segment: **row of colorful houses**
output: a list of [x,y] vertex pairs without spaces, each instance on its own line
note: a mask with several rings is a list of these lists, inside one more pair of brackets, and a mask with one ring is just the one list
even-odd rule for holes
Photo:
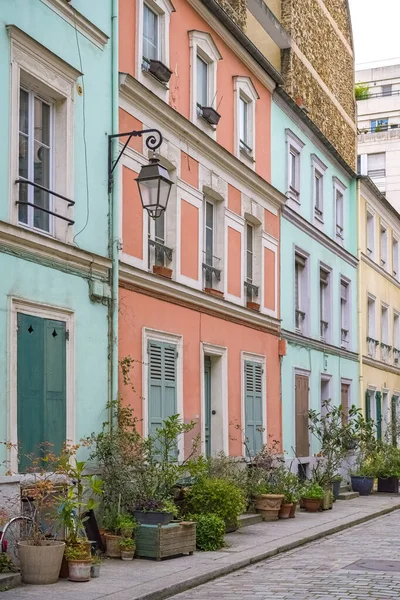
[[[11,0],[0,8],[0,94],[5,134],[0,153],[0,266],[1,270],[0,351],[0,439],[20,447],[20,462],[11,446],[0,447],[3,472],[24,473],[26,455],[46,440],[59,449],[65,440],[76,441],[100,428],[107,417],[107,403],[118,396],[134,408],[145,436],[170,415],[179,413],[185,421],[195,420],[204,453],[244,456],[244,435],[250,452],[256,453],[268,441],[277,440],[288,457],[309,466],[317,449],[308,431],[307,409],[321,410],[325,399],[341,405],[345,413],[353,403],[378,421],[377,436],[396,413],[399,394],[400,313],[398,253],[400,217],[368,178],[355,175],[356,139],[351,28],[347,3],[325,3],[316,29],[306,3],[273,0],[261,3],[195,0],[104,0],[96,5],[79,0]],[[154,221],[143,209],[136,179],[150,159],[157,159],[173,182],[166,212]],[[147,144],[148,134],[113,139],[109,158],[109,135],[158,129],[164,141],[154,152]],[[124,385],[119,363],[130,366],[130,385]],[[18,483],[19,475],[0,477],[0,484]],[[108,167],[122,153],[110,179]],[[318,39],[321,33],[331,42],[323,47]],[[182,457],[188,450],[182,440],[179,451]]]

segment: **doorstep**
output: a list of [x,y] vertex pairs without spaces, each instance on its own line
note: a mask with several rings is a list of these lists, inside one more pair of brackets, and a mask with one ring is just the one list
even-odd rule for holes
[[3,592],[19,586],[21,585],[21,577],[20,573],[0,573],[0,592]]

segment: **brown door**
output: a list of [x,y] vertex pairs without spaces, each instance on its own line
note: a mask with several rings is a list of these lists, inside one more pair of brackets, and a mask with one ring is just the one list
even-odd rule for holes
[[309,379],[307,376],[299,375],[295,375],[295,401],[296,419],[295,424],[296,432],[296,452],[297,456],[302,457],[309,456],[309,437],[308,420],[309,398]]
[[344,426],[348,424],[349,408],[349,385],[347,384],[342,383],[341,386],[341,395],[342,417],[342,425]]

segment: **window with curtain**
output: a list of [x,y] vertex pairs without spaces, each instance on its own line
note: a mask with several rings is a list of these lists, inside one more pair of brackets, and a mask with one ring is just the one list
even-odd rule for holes
[[145,3],[143,6],[143,58],[148,61],[159,59],[159,15],[154,11]]

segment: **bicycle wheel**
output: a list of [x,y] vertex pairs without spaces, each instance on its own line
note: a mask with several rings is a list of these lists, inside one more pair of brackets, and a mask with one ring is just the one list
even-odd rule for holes
[[14,565],[14,566],[19,567],[19,561],[18,542],[28,539],[32,533],[32,529],[35,525],[32,518],[20,516],[12,519],[4,526],[0,541],[0,551],[8,554]]

